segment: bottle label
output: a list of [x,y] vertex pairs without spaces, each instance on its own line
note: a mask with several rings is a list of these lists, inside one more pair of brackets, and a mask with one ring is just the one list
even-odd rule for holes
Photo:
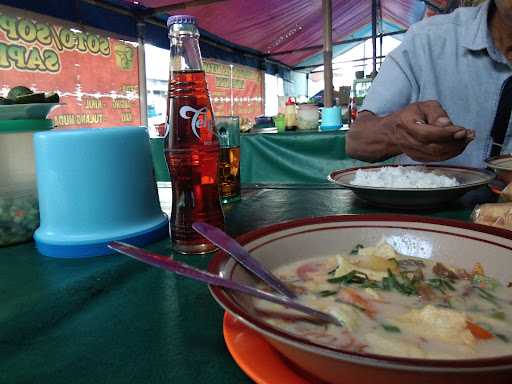
[[[200,109],[195,109],[189,106],[184,106],[180,108],[179,113],[182,118],[187,120],[192,119],[191,126],[193,134],[200,140],[200,136],[197,130],[203,128],[208,129],[207,118],[207,109],[208,108],[204,107]],[[193,114],[189,114],[190,111]]]

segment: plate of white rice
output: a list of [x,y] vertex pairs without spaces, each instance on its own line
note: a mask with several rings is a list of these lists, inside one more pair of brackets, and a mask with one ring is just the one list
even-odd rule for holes
[[393,208],[422,209],[436,207],[450,202],[460,197],[470,190],[475,189],[487,184],[494,179],[495,174],[488,170],[465,167],[433,165],[414,165],[392,165],[360,167],[334,171],[329,174],[328,180],[340,186],[350,189],[361,199],[371,204]]

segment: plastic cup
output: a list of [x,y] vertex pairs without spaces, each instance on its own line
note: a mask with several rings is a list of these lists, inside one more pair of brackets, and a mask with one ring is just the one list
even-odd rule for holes
[[284,115],[280,116],[274,117],[274,123],[279,133],[285,132],[286,125],[286,121]]

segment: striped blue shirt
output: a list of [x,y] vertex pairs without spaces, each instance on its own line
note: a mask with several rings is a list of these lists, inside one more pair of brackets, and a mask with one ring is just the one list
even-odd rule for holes
[[[430,100],[438,100],[454,124],[475,130],[476,137],[460,155],[443,163],[448,164],[479,167],[485,166],[484,161],[489,155],[492,141],[490,134],[498,105],[502,87],[506,79],[512,76],[512,65],[494,45],[488,26],[488,15],[491,2],[487,1],[478,7],[470,7],[460,8],[448,15],[442,15],[429,18],[412,26],[406,34],[402,43],[387,56],[363,103],[362,110],[368,110],[379,116],[384,116],[396,111],[414,102]],[[504,142],[502,153],[512,153],[512,120]],[[398,157],[400,163],[414,163],[405,154]]]

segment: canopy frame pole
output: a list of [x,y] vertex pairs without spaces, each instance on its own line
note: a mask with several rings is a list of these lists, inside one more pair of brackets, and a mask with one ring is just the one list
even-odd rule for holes
[[144,22],[139,20],[136,25],[137,29],[138,51],[138,75],[139,87],[139,102],[141,122],[143,125],[149,129],[148,125],[147,106],[147,98],[146,75],[145,57],[144,40],[144,32],[145,26]]
[[381,0],[378,1],[379,17],[379,34],[380,46],[379,55],[380,57],[379,64],[382,65],[383,49],[383,37],[384,27],[382,13],[382,5]]
[[372,61],[373,67],[371,77],[373,78],[376,76],[377,72],[377,20],[378,4],[378,0],[372,0],[372,51],[373,49],[372,57]]
[[[318,50],[323,48],[323,45],[317,45],[313,46],[310,46],[291,50],[287,50],[279,51],[263,55],[266,57],[277,56],[286,54],[306,51],[313,50]],[[334,46],[341,45],[350,44],[352,43],[365,41],[371,38],[371,36],[366,36],[364,37],[356,38],[339,41],[333,41],[332,45]],[[391,36],[399,34],[407,33],[407,30],[399,30],[397,31],[389,32],[381,34],[378,36]],[[318,64],[317,66],[322,64]],[[294,68],[300,68],[296,67]]]
[[[359,66],[366,66],[366,64],[367,58],[359,58],[361,59],[356,59],[341,61],[340,61],[335,64],[341,64],[350,63],[363,62],[363,64],[355,65],[354,66],[354,67]],[[314,70],[310,72],[305,73],[307,74],[314,73],[318,73],[323,72],[323,69],[317,69],[319,70]],[[341,67],[337,67],[333,65],[333,71],[339,69],[343,68]],[[381,55],[377,57],[379,59],[383,59],[387,56],[383,56]],[[314,67],[318,67],[318,65]]]
[[174,4],[163,6],[153,8],[146,12],[143,16],[155,15],[159,13],[169,12],[176,11],[184,9],[187,9],[198,6],[228,1],[226,0],[191,0],[189,1],[185,1]]
[[308,71],[306,74],[306,97],[310,98],[309,97],[309,80],[310,74]]
[[324,69],[324,107],[333,107],[333,84],[332,61],[332,0],[322,0],[323,18],[323,27],[324,43],[323,47]]

